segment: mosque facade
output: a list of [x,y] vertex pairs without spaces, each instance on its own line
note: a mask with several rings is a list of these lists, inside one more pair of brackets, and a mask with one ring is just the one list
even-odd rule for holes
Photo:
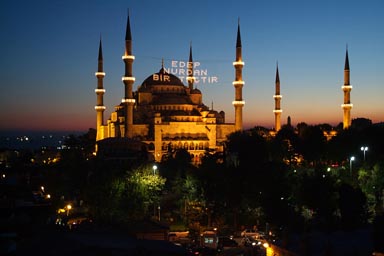
[[193,68],[192,45],[190,48],[187,69],[186,85],[183,84],[182,80],[173,74],[168,73],[163,63],[159,71],[149,76],[138,86],[136,91],[132,90],[135,80],[132,69],[135,58],[132,51],[132,39],[129,15],[127,21],[125,41],[125,51],[122,57],[125,67],[125,73],[121,80],[124,84],[124,96],[120,104],[116,106],[108,119],[104,122],[104,115],[105,107],[103,103],[103,97],[106,91],[103,85],[105,74],[103,67],[102,43],[100,39],[98,62],[98,69],[95,75],[97,79],[97,87],[95,91],[97,99],[96,109],[96,153],[100,145],[105,145],[107,141],[111,144],[117,146],[139,143],[146,145],[146,149],[156,162],[161,162],[171,150],[184,149],[188,151],[192,157],[192,162],[196,164],[200,162],[202,157],[207,151],[214,152],[222,152],[228,135],[232,133],[243,129],[242,118],[242,111],[245,103],[242,97],[242,90],[244,83],[242,79],[242,69],[244,65],[241,46],[240,25],[238,25],[236,47],[236,56],[233,64],[235,72],[235,78],[233,85],[235,89],[233,105],[235,109],[235,123],[225,123],[225,112],[213,110],[203,103],[203,94],[194,84],[195,79]]

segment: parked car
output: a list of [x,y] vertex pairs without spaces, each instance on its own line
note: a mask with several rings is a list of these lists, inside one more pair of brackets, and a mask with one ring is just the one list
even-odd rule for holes
[[266,248],[270,246],[266,240],[257,239],[252,236],[245,236],[242,240],[241,242],[242,246],[248,247],[252,247],[255,254],[258,255],[266,255]]
[[220,236],[218,242],[218,249],[223,250],[230,248],[237,247],[240,245],[234,240],[230,237],[226,236]]

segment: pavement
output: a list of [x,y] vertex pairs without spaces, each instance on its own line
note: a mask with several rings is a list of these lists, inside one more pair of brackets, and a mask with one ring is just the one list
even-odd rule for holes
[[1,255],[18,255],[22,256],[26,255],[53,256],[92,256],[96,256],[100,255],[107,256],[115,256],[126,255],[139,256],[143,255],[170,256],[189,255],[184,248],[167,241],[149,240],[137,239],[127,235],[120,231],[66,231],[51,229],[44,230],[37,230],[28,236],[16,237],[14,250],[7,252],[3,250]]

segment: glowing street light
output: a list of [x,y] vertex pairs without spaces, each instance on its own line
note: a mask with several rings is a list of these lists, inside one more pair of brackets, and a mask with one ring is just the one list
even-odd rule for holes
[[352,177],[352,163],[355,159],[355,157],[353,156],[351,157],[350,158],[350,173]]
[[[153,208],[153,215],[155,218],[156,214],[156,206],[154,201]],[[153,175],[156,175],[157,165],[153,165]],[[160,205],[159,208],[159,213],[158,218],[160,221]]]
[[153,165],[153,175],[157,174],[156,173],[157,167],[156,165]]
[[66,207],[67,209],[67,217],[69,215],[69,211],[70,211],[72,207],[69,203]]
[[364,158],[364,162],[365,160],[365,153],[368,149],[368,147],[366,146],[362,146],[361,149],[362,152],[363,150]]

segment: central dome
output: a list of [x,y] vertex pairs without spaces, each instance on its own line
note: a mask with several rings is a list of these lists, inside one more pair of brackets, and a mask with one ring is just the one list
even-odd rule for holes
[[164,68],[160,68],[159,72],[153,74],[147,78],[146,78],[142,84],[142,88],[147,88],[153,86],[159,85],[178,86],[183,86],[184,88],[184,85],[180,79],[176,76],[172,74],[169,74]]

